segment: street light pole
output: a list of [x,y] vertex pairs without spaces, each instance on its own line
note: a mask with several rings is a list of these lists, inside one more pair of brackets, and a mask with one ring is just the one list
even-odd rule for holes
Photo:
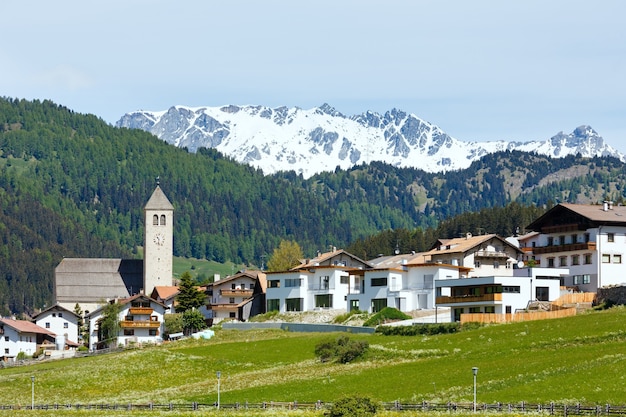
[[35,375],[31,376],[31,409],[34,410],[34,389]]
[[473,408],[474,414],[476,411],[476,384],[478,369],[477,367],[473,367],[472,369],[473,375]]
[[220,384],[221,372],[219,371],[217,371],[217,407],[218,411],[220,407]]

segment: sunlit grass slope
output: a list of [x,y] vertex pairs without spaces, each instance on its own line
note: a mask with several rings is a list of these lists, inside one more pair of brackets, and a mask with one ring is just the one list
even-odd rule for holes
[[36,376],[36,398],[38,403],[148,403],[187,402],[214,403],[217,395],[216,371],[221,371],[221,403],[274,401],[331,402],[344,395],[357,394],[384,401],[445,401],[471,402],[473,393],[472,367],[478,367],[478,402],[568,402],[626,404],[626,308],[620,307],[606,311],[589,313],[563,319],[488,326],[451,335],[406,337],[373,335],[349,335],[353,338],[369,340],[370,349],[366,359],[347,365],[320,363],[314,356],[315,345],[320,341],[338,335],[293,333],[281,331],[235,331],[217,330],[215,337],[207,341],[189,340],[107,355],[57,361],[0,370],[0,404],[30,404],[31,375]]

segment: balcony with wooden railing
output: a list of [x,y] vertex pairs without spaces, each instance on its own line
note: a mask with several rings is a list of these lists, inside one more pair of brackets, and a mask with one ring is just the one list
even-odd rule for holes
[[208,310],[221,311],[237,311],[238,309],[238,305],[236,304],[209,304],[206,306]]
[[482,302],[489,302],[502,301],[502,293],[494,293],[492,294],[474,295],[452,296],[442,296],[436,297],[436,304],[440,305],[445,304],[471,303]]
[[588,250],[589,251],[596,251],[596,242],[584,242],[582,243],[574,243],[558,245],[554,245],[538,247],[533,247],[533,254],[544,254],[561,252],[578,251]]
[[475,252],[475,257],[488,258],[504,258],[508,260],[509,256],[506,252],[502,251],[488,250],[477,250],[479,251]]
[[119,322],[121,328],[142,328],[157,329],[161,327],[161,322],[153,320],[123,320]]
[[152,315],[153,311],[154,311],[153,308],[149,307],[130,307],[129,311],[131,315]]
[[224,290],[220,290],[220,295],[226,297],[238,297],[247,298],[252,297],[253,293],[253,289],[222,289]]

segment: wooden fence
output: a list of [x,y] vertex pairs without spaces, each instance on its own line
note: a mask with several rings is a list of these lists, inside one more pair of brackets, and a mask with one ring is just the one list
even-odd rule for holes
[[[403,403],[399,401],[381,403],[380,405],[383,409],[400,413],[404,411],[423,412],[428,413],[439,412],[467,414],[475,409],[477,413],[490,414],[498,413],[509,414],[557,415],[566,417],[570,415],[605,416],[626,416],[626,405],[560,404],[552,402],[547,404],[517,403],[495,403],[491,404],[466,402],[462,403],[449,402],[445,403],[431,403],[426,401],[417,403]],[[210,404],[193,402],[194,403],[177,403],[157,404],[153,403],[141,404],[59,404],[35,405],[34,410],[119,410],[176,411],[186,411],[213,410],[218,409],[217,403]],[[333,404],[320,401],[309,403],[292,402],[234,403],[220,403],[219,409],[241,410],[244,413],[246,409],[291,410],[328,410]],[[0,410],[30,410],[31,406],[0,405]]]
[[569,308],[553,311],[529,312],[523,312],[512,314],[479,313],[469,313],[461,314],[460,319],[461,325],[469,322],[488,323],[505,323],[527,321],[551,319],[573,316],[577,313],[576,308]]
[[584,292],[582,293],[571,293],[565,294],[560,297],[551,303],[555,305],[562,306],[567,304],[571,304],[586,303],[584,304],[592,303],[596,300],[597,293]]

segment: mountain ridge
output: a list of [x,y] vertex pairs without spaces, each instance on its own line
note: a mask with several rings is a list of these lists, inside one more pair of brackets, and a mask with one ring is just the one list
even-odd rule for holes
[[162,111],[138,111],[127,113],[116,122],[117,127],[142,129],[151,133],[168,143],[194,152],[203,147],[215,149],[239,162],[248,164],[260,169],[267,175],[282,171],[294,171],[308,178],[321,172],[331,172],[337,168],[348,169],[358,164],[379,161],[398,167],[418,168],[428,172],[444,172],[468,168],[475,161],[488,154],[509,150],[533,152],[556,158],[579,154],[586,157],[612,156],[626,162],[624,155],[605,143],[603,138],[590,126],[581,125],[568,135],[561,131],[547,140],[523,142],[513,141],[465,142],[451,137],[440,128],[414,115],[395,108],[382,114],[371,111],[348,117],[325,102],[322,106],[306,110],[300,108],[226,105],[219,107],[198,107],[174,106]]

